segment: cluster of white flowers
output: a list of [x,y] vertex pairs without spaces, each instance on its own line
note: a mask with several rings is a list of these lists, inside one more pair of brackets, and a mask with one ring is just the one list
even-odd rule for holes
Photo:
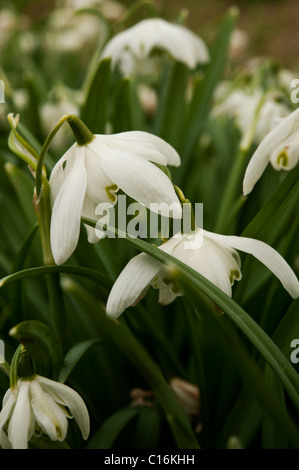
[[[78,243],[82,216],[98,220],[96,208],[99,203],[117,203],[117,191],[121,191],[148,208],[154,203],[177,207],[172,215],[175,219],[183,217],[180,201],[169,176],[160,167],[180,166],[180,157],[173,147],[157,136],[142,131],[132,131],[110,135],[95,135],[88,141],[73,144],[56,164],[50,175],[50,182],[52,210],[50,236],[53,256],[56,264],[62,264],[72,255]],[[8,390],[3,400],[3,408],[0,414],[0,443],[2,447],[25,448],[35,432],[42,431],[54,440],[64,440],[67,432],[67,418],[73,416],[78,423],[85,440],[89,435],[89,417],[85,404],[78,394],[68,387],[35,374],[32,378],[20,378],[15,388]],[[299,297],[299,281],[291,268],[277,251],[261,241],[249,238],[216,234],[198,227],[193,232],[170,238],[158,248],[188,265],[218,287],[228,296],[232,296],[232,284],[241,279],[241,260],[237,250],[251,254],[272,271],[293,298]],[[170,24],[161,19],[143,20],[135,26],[115,36],[104,49],[102,57],[111,57],[113,68],[119,63],[122,73],[133,72],[136,62],[147,59],[155,48],[168,52],[175,60],[182,62],[191,69],[210,60],[207,47],[199,37],[182,26]],[[286,116],[289,112],[284,106],[270,100],[265,102],[260,112],[262,126],[257,128],[256,139],[260,143],[247,168],[244,179],[244,194],[248,194],[262,174],[269,160],[275,169],[291,169],[297,164],[299,152],[298,128],[299,124],[299,110],[295,111],[270,130],[270,118]],[[116,281],[110,293],[106,307],[107,315],[115,318],[144,295],[150,285],[159,290],[159,303],[167,305],[183,294],[173,279],[171,269],[148,255],[141,253],[129,262]],[[240,91],[233,94],[215,113],[229,113],[235,115],[241,128],[245,131],[260,101],[260,96],[247,96]],[[76,33],[88,40],[94,33],[90,26],[86,29],[82,18],[77,17],[79,30],[72,30],[71,37],[57,40],[60,48],[63,43],[67,48],[76,46]],[[98,242],[95,229],[86,225],[89,243]],[[43,113],[51,119],[52,108],[44,108]],[[76,1],[76,5],[81,6],[82,2]]]
[[213,117],[223,116],[235,119],[236,125],[241,130],[241,135],[245,135],[249,128],[255,124],[253,139],[255,143],[259,144],[263,139],[272,129],[277,123],[279,119],[288,116],[290,109],[286,104],[277,100],[281,97],[277,93],[269,93],[265,95],[261,90],[256,89],[247,91],[243,89],[236,88],[231,91],[221,102],[214,107],[212,114]]

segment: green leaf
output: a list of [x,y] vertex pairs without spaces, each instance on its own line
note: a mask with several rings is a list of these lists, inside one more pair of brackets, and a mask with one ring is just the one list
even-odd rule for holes
[[279,223],[281,217],[287,209],[298,200],[299,178],[299,165],[298,165],[287,174],[281,183],[268,201],[243,231],[241,236],[252,237],[252,238],[265,239],[266,234],[272,234],[273,230],[280,228],[276,233],[276,238],[283,233],[286,228]]
[[[179,279],[180,282],[188,282],[200,290],[205,294],[223,310],[235,324],[257,349],[277,374],[292,400],[297,410],[299,411],[299,379],[298,375],[293,367],[278,347],[264,331],[245,311],[245,310],[216,286],[196,271],[167,253],[159,249],[140,239],[136,239],[132,238],[127,234],[115,229],[109,228],[106,232],[116,233],[139,250],[144,252],[158,260],[164,264],[168,264],[172,272],[172,276]],[[96,222],[84,218],[83,222],[95,227]]]
[[[255,402],[253,397],[249,397],[247,390],[246,393],[242,393],[231,412],[228,420],[227,420],[224,432],[220,436],[218,444],[221,448],[225,438],[226,432],[231,433],[236,432],[242,437],[242,441],[247,445],[252,441],[263,418],[263,413],[261,407]],[[290,353],[290,344],[293,338],[299,337],[298,310],[299,298],[291,303],[291,305],[273,334],[272,338],[283,353],[288,357]],[[277,382],[277,377],[274,378]]]
[[93,340],[88,340],[78,343],[69,350],[64,359],[61,369],[59,373],[58,380],[59,382],[64,383],[67,379],[76,365],[87,350],[97,343],[101,341],[97,339]]
[[[14,273],[19,270],[22,270],[30,249],[33,240],[36,234],[38,227],[37,222],[31,229],[25,238],[14,261],[12,272]],[[19,281],[11,286],[10,296],[11,300],[10,302],[11,306],[11,321],[14,322],[13,318],[17,319],[14,321],[19,321],[22,310],[22,304],[21,300],[22,296],[21,289],[21,282]]]
[[106,287],[110,289],[112,286],[112,280],[107,277],[107,275],[95,270],[88,268],[76,266],[68,265],[63,265],[59,266],[55,265],[49,266],[43,266],[25,269],[21,271],[15,272],[13,274],[6,276],[0,280],[0,288],[9,283],[23,279],[43,275],[57,273],[64,273],[82,276],[93,280]]
[[113,110],[111,118],[114,133],[123,132],[134,130],[142,130],[144,125],[143,120],[143,115],[137,94],[136,87],[136,83],[132,78],[124,77],[120,81],[115,88],[114,97]]
[[183,63],[176,63],[171,66],[167,77],[162,76],[162,83],[160,93],[159,105],[156,114],[156,119],[154,125],[154,132],[176,148],[181,141],[181,137],[186,110],[186,103],[187,83],[190,73],[189,69]]
[[192,156],[192,152],[197,142],[204,127],[209,114],[212,97],[216,86],[222,76],[225,69],[230,38],[238,17],[238,10],[233,6],[224,19],[217,35],[214,41],[211,52],[211,60],[206,70],[204,78],[198,82],[191,101],[185,129],[184,144],[181,152],[183,157],[180,172],[177,176],[181,179],[177,182],[180,186],[183,181],[190,166],[190,160]]
[[25,215],[31,227],[36,222],[36,218],[33,210],[33,206],[32,201],[33,201],[34,181],[24,170],[17,166],[9,162],[5,164],[5,170],[9,178],[18,198],[21,208]]
[[63,282],[63,289],[81,305],[85,308],[86,316],[94,318],[94,328],[99,337],[104,337],[111,340],[124,356],[131,362],[150,385],[156,397],[166,416],[170,429],[179,448],[198,448],[199,446],[191,427],[188,417],[178,405],[175,396],[166,382],[157,364],[152,359],[148,352],[133,334],[122,324],[107,317],[105,313],[98,308],[96,300],[87,292],[69,279]]
[[92,437],[89,441],[86,447],[88,449],[111,449],[115,441],[118,436],[125,428],[130,421],[135,418],[138,413],[138,408],[124,408],[111,416],[105,421],[99,429]]
[[82,120],[92,132],[98,134],[105,133],[105,128],[108,121],[109,100],[110,92],[111,70],[111,58],[103,58],[99,63],[89,86],[86,98],[81,110],[81,118]]
[[134,436],[135,448],[148,449],[157,449],[159,444],[161,429],[162,420],[162,416],[160,410],[155,407],[139,407],[139,412],[137,418],[137,422],[136,427],[134,432]]
[[[272,423],[266,415],[263,420],[262,426],[262,430],[263,448],[268,449],[284,449],[289,448],[287,440],[283,429],[277,427],[273,427]],[[285,399],[284,391],[281,383],[271,368],[266,363],[265,377],[265,381],[267,385],[273,392],[277,396],[277,400],[280,404],[286,418],[288,414]]]
[[[216,317],[216,314],[207,314],[206,309],[200,312],[203,316],[206,323],[206,328],[211,328],[216,333],[219,340],[223,345],[223,349],[229,358],[234,367],[246,383],[247,387],[256,398],[269,418],[276,424],[277,428],[282,430],[294,448],[299,448],[299,429],[293,420],[287,416],[279,400],[268,385],[263,376],[259,367],[252,359],[244,346],[229,324]],[[179,275],[180,284],[183,288],[191,302],[196,306],[199,292],[193,283]]]

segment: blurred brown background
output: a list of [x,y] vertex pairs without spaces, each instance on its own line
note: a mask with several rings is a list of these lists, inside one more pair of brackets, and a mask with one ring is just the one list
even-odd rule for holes
[[[190,11],[186,21],[189,27],[196,30],[206,38],[212,37],[221,19],[230,6],[237,6],[240,12],[238,27],[247,33],[249,38],[248,48],[246,54],[250,57],[255,55],[268,56],[274,57],[287,66],[298,62],[299,54],[299,0],[247,0],[233,2],[225,0],[189,0],[185,1],[177,0],[156,0],[156,2],[167,15],[176,16],[183,7]],[[124,2],[128,4],[131,2]]]
[[[240,12],[238,27],[249,35],[249,41],[246,52],[246,56],[270,56],[278,60],[285,66],[297,64],[299,47],[299,0],[254,0],[248,1],[244,0],[234,2],[227,0],[152,0],[157,5],[159,14],[170,21],[174,21],[183,9],[187,12],[186,25],[197,32],[207,41],[211,40],[223,16],[230,6],[237,6]],[[49,10],[53,9],[54,0],[15,0],[11,2],[32,16],[38,18],[45,16]],[[145,6],[139,11],[138,18],[147,15],[149,11],[149,6]],[[127,6],[132,6],[133,1],[125,0],[117,0]],[[0,9],[7,2],[1,0]]]

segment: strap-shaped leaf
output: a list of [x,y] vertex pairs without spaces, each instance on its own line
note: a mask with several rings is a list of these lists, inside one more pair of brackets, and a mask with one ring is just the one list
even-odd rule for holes
[[111,71],[111,60],[106,58],[100,61],[96,69],[93,77],[90,83],[86,98],[81,110],[81,119],[92,132],[98,134],[105,133],[105,127],[108,120],[109,95],[110,91]]
[[87,350],[97,343],[102,340],[94,339],[88,340],[78,343],[69,350],[64,359],[61,369],[59,373],[58,380],[59,382],[64,383],[67,379],[76,365]]
[[181,185],[189,169],[193,149],[200,136],[200,134],[204,128],[207,118],[209,114],[212,97],[216,86],[218,82],[222,77],[227,61],[227,53],[231,34],[235,26],[238,13],[237,8],[231,8],[222,23],[211,50],[211,60],[209,65],[206,70],[204,79],[199,81],[195,90],[191,101],[185,129],[184,144],[182,151],[182,157],[183,155],[181,170],[178,176],[178,184]]
[[115,413],[106,420],[98,430],[91,438],[88,443],[86,447],[88,449],[111,449],[115,441],[118,436],[133,419],[138,413],[138,408],[124,408]]

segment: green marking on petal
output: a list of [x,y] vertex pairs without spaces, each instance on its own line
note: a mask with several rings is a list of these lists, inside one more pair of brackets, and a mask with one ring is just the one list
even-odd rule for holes
[[241,275],[240,271],[236,270],[231,270],[230,273],[230,277],[229,275],[230,281],[230,283],[233,284],[234,282],[234,280],[239,280],[241,279]]
[[160,288],[159,287],[159,280],[157,274],[151,282],[152,287],[156,289]]
[[181,292],[179,287],[175,285],[174,284],[171,288],[171,292],[176,295],[179,295]]
[[117,197],[115,193],[117,192],[119,188],[118,187],[116,184],[111,184],[113,185],[107,186],[106,185],[105,190],[108,196],[108,197],[112,203],[115,203],[117,199]]
[[164,277],[162,282],[164,282],[162,283],[166,286],[168,286],[172,283],[172,279]]
[[61,441],[62,436],[62,432],[60,427],[57,425],[55,425],[56,434],[59,441],[60,439]]
[[278,155],[277,160],[277,164],[283,167],[287,167],[288,165],[288,156],[286,151],[284,150]]

